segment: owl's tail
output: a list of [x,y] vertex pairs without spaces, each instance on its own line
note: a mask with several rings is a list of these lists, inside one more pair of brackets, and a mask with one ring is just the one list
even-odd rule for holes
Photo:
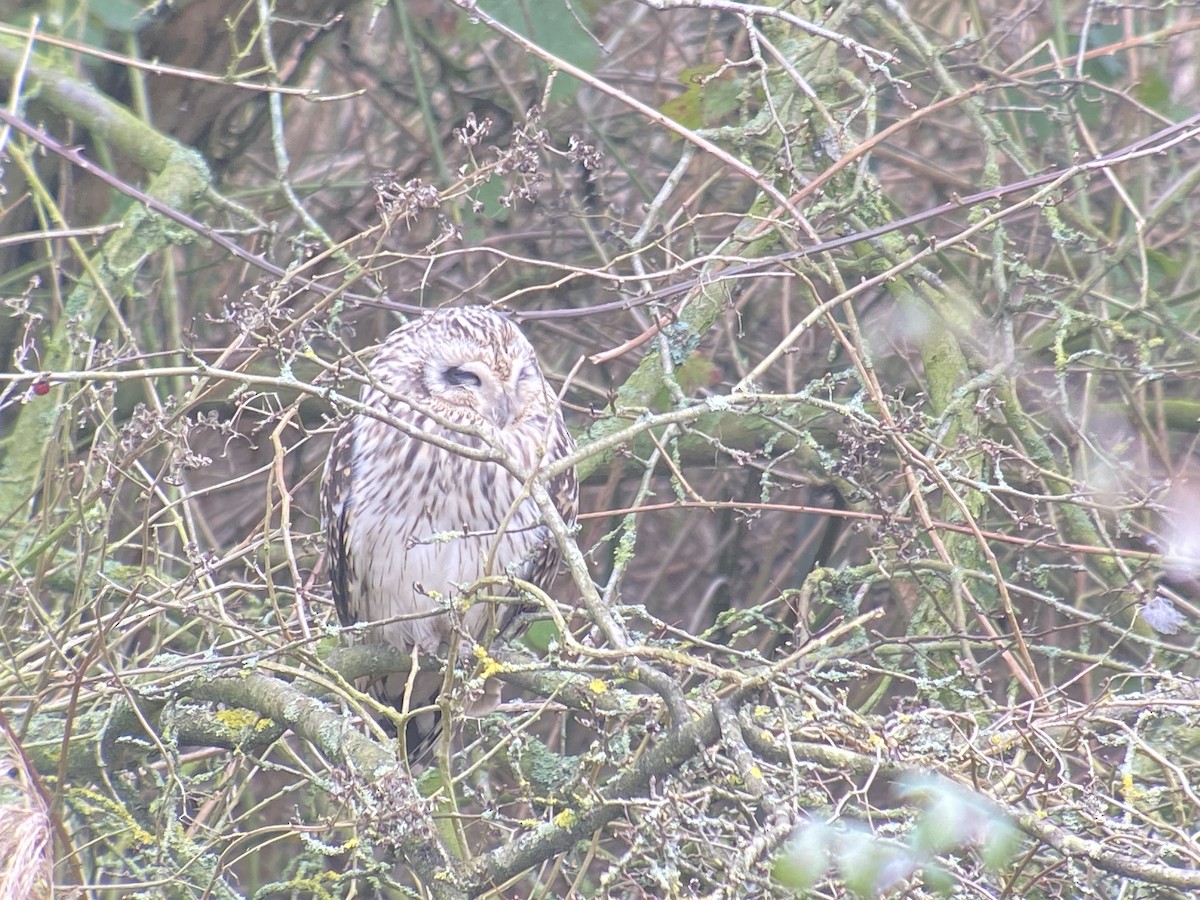
[[[370,688],[372,694],[381,702],[409,715],[405,723],[405,751],[409,764],[428,765],[432,759],[434,751],[445,729],[445,723],[438,703],[444,683],[443,674],[429,670],[403,679],[398,675],[390,676]],[[484,685],[482,693],[474,697],[464,706],[464,715],[474,718],[481,717],[495,711],[502,701],[501,682],[494,678],[488,678]],[[396,736],[395,727],[390,720],[383,723],[390,736]]]
[[[438,703],[444,681],[443,672],[432,670],[413,673],[394,673],[367,685],[368,692],[381,703],[409,715],[404,726],[405,751],[410,764],[427,764],[443,731],[442,716]],[[389,736],[396,737],[396,727],[393,719],[384,719],[382,725]]]

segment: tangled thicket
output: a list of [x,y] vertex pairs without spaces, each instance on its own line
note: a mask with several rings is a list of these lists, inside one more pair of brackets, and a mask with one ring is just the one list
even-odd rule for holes
[[[881,895],[1189,897],[1200,885],[1197,641],[1200,546],[1191,458],[1198,424],[1200,116],[1195,113],[1199,19],[1193,4],[848,2],[425,0],[387,4],[205,0],[149,6],[5,3],[0,30],[0,298],[0,714],[0,894],[121,897],[428,896],[712,897]],[[436,766],[414,780],[354,679],[408,666],[401,653],[351,645],[339,631],[322,574],[316,488],[333,424],[353,407],[360,355],[408,313],[461,302],[495,304],[519,317],[562,393],[580,448],[581,528],[556,535],[568,563],[522,643],[498,648],[461,682],[496,674],[510,684],[501,714],[458,723]]]

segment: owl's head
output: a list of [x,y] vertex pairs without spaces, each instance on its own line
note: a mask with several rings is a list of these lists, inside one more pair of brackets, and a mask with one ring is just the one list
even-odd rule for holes
[[495,312],[479,307],[441,310],[411,323],[403,330],[410,330],[420,362],[418,378],[424,394],[432,406],[461,421],[475,425],[489,425],[503,431],[517,427],[547,409],[549,390],[530,344],[514,323]]

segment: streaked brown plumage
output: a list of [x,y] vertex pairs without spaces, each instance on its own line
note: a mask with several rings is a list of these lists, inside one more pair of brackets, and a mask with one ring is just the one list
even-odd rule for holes
[[[460,656],[505,628],[516,609],[510,604],[475,603],[452,621],[448,603],[481,576],[510,574],[544,587],[553,576],[558,558],[556,545],[524,483],[497,462],[472,459],[362,413],[345,420],[335,436],[326,465],[321,498],[333,595],[342,624],[382,622],[368,631],[366,640],[390,642],[401,648],[444,657],[458,622]],[[409,322],[391,334],[369,365],[361,402],[430,435],[476,450],[500,450],[522,474],[571,453],[575,445],[564,424],[557,397],[544,378],[531,345],[513,322],[483,307],[442,310]],[[566,523],[575,521],[577,488],[574,473],[570,470],[553,479],[549,491]],[[443,681],[436,672],[419,675],[406,705],[410,711],[433,704]],[[407,676],[396,674],[373,684],[370,689],[381,701],[403,709]],[[406,737],[411,752],[437,734],[437,716],[432,714],[411,719]]]

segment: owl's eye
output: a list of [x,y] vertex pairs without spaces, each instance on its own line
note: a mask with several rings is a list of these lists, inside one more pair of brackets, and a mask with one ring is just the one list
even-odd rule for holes
[[446,383],[451,386],[481,387],[481,381],[478,375],[466,369],[458,367],[451,367],[445,371],[444,376]]

